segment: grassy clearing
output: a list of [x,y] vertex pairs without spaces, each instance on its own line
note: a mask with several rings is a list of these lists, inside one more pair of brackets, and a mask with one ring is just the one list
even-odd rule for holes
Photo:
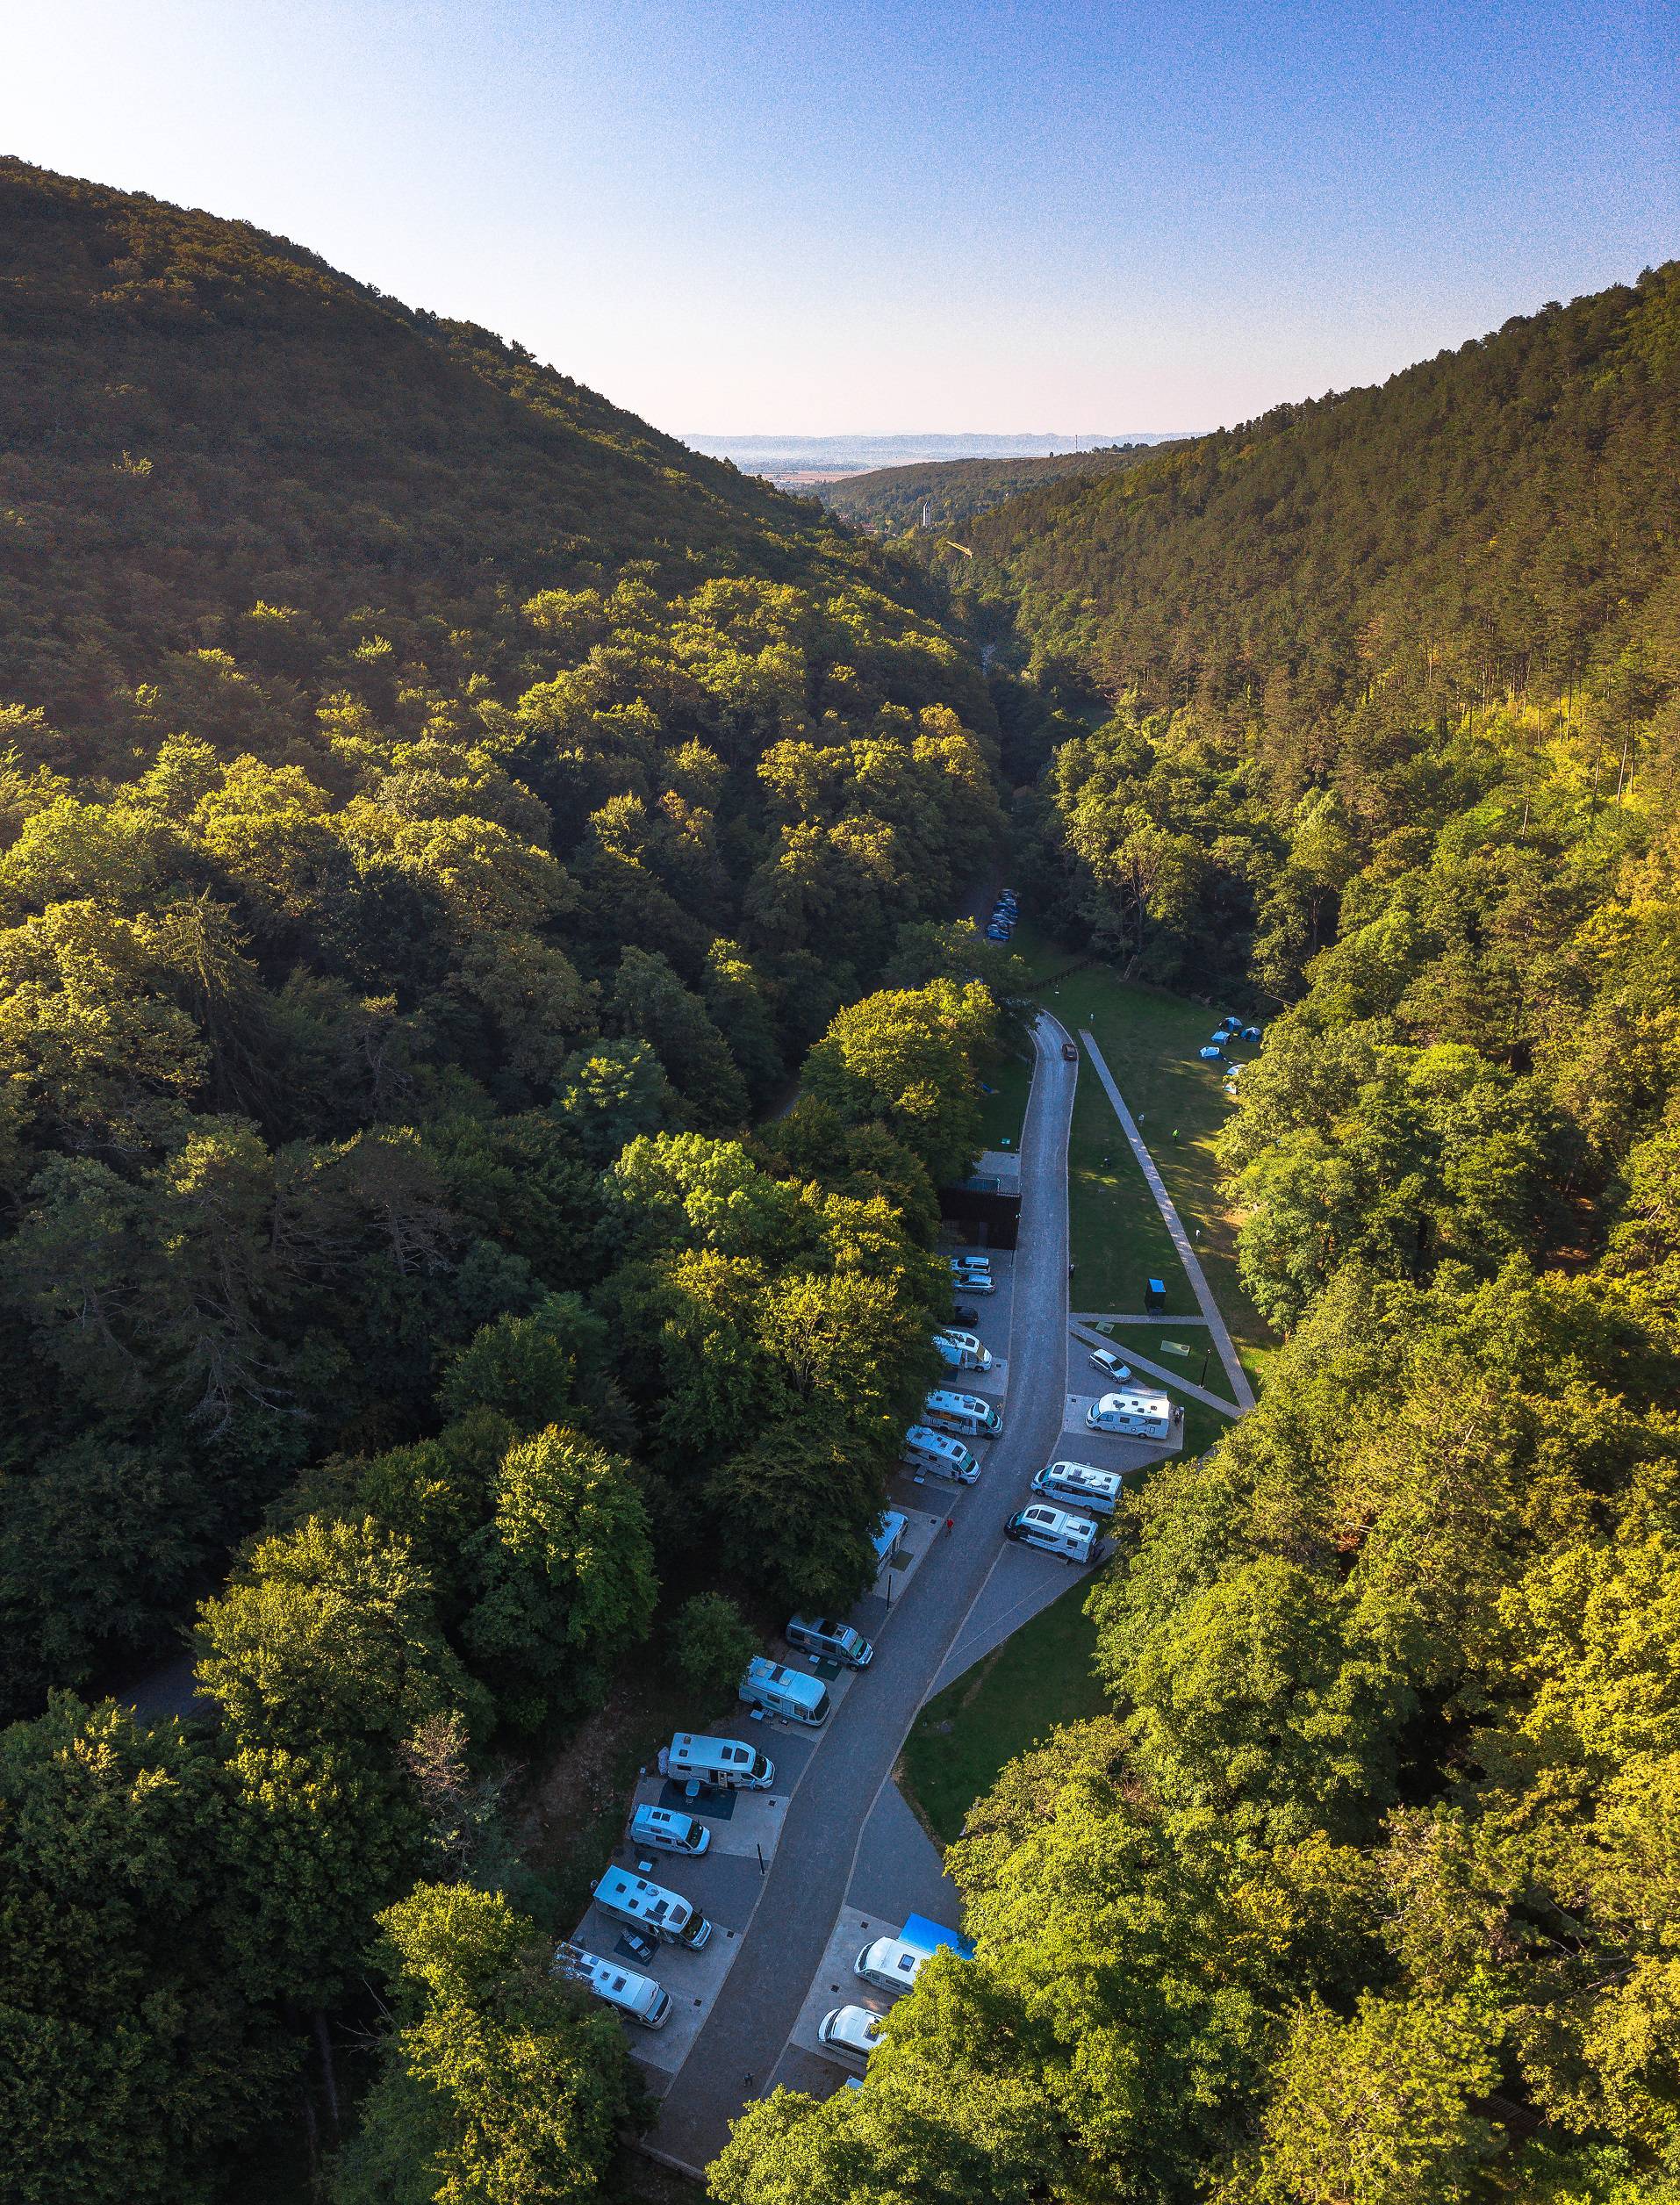
[[1096,1632],[1082,1611],[1088,1584],[1082,1579],[926,1706],[906,1742],[901,1772],[905,1790],[942,1844],[955,1839],[973,1803],[991,1788],[1005,1764],[1042,1741],[1054,1726],[1103,1713],[1106,1699],[1091,1670]]
[[983,1076],[993,1092],[981,1096],[984,1148],[1018,1150],[1032,1074],[1031,1059],[1009,1053]]
[[[1234,1225],[1223,1203],[1213,1144],[1229,1110],[1219,1067],[1203,1064],[1195,1055],[1218,1020],[1218,1009],[1122,980],[1109,966],[1090,965],[1049,982],[1043,999],[1066,1025],[1091,1030],[1185,1224],[1251,1376],[1260,1371],[1273,1342],[1242,1289],[1237,1270]],[[1167,1285],[1167,1314],[1195,1314],[1195,1305],[1168,1235],[1102,1086],[1086,1060],[1078,1087],[1070,1158],[1076,1306],[1124,1311],[1141,1310],[1144,1278],[1159,1275]],[[1232,1055],[1246,1059],[1255,1052],[1238,1047]]]

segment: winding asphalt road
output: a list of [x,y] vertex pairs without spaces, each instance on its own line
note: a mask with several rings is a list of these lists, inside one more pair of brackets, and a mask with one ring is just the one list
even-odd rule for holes
[[1028,1476],[1053,1454],[1063,1420],[1067,1354],[1067,1141],[1078,1066],[1063,1059],[1066,1031],[1045,1014],[1033,1032],[1037,1060],[1022,1142],[1022,1227],[1015,1263],[1005,1431],[990,1448],[982,1478],[954,1504],[955,1528],[911,1580],[879,1634],[877,1660],[839,1705],[790,1803],[779,1842],[740,1953],[667,2096],[649,2143],[658,2154],[691,2171],[701,2171],[727,2142],[729,2122],[774,2072],[845,1900],[863,1831],[912,1724],[1002,1553],[1002,1526],[1022,1502]]

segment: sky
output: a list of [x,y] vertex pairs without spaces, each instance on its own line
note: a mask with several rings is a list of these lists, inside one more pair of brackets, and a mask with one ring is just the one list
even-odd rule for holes
[[255,222],[410,303],[487,325],[670,431],[683,432],[1172,431],[1234,423],[1280,400],[1375,380],[1544,303],[1600,288],[1680,252],[1680,0],[1205,4],[877,0],[466,0],[426,6],[376,0],[0,0],[0,148],[44,166]]

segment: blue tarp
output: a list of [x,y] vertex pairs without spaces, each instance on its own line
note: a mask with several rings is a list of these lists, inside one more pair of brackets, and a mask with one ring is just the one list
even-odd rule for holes
[[913,1914],[907,1920],[899,1934],[901,1941],[916,1950],[929,1953],[948,1947],[966,1960],[975,1957],[975,1948],[971,1940],[923,1915]]

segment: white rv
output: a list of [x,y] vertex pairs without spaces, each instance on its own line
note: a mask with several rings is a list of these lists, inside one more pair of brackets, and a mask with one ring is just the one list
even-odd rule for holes
[[709,1848],[711,1834],[703,1823],[683,1813],[646,1803],[635,1809],[629,1833],[631,1842],[635,1847],[697,1856]]
[[859,2005],[848,2005],[830,2010],[824,2017],[817,2031],[820,2042],[833,2051],[866,2064],[882,2033],[882,2017]]
[[671,2013],[670,1994],[655,1980],[572,1944],[561,1944],[557,1949],[552,1972],[580,1983],[625,2019],[646,2029],[663,2028]]
[[1000,1434],[1002,1428],[1001,1418],[994,1405],[980,1397],[940,1389],[927,1395],[923,1416],[925,1424],[967,1436]]
[[691,1902],[678,1893],[616,1865],[606,1871],[594,1889],[594,1900],[605,1914],[661,1941],[698,1951],[710,1940],[711,1923]]
[[770,1790],[775,1780],[775,1766],[765,1756],[741,1742],[723,1738],[678,1733],[668,1747],[661,1748],[657,1757],[658,1774],[677,1782],[717,1790]]
[[1074,1562],[1088,1562],[1093,1557],[1099,1531],[1095,1520],[1045,1505],[1034,1505],[1015,1513],[1005,1526],[1005,1536],[1016,1542],[1029,1545]]
[[908,1428],[902,1447],[902,1459],[915,1469],[968,1484],[977,1482],[980,1469],[973,1453],[954,1436],[919,1425]]
[[1121,1494],[1124,1482],[1119,1473],[1078,1462],[1054,1461],[1036,1473],[1031,1482],[1033,1492],[1052,1502],[1070,1504],[1100,1516],[1113,1515]]
[[928,1953],[892,1937],[881,1937],[865,1946],[857,1956],[853,1972],[865,1982],[894,1994],[909,1990]]
[[958,1370],[987,1370],[992,1368],[994,1357],[973,1333],[948,1329],[933,1335],[933,1346],[942,1359],[951,1368]]
[[782,1719],[810,1727],[818,1727],[828,1719],[831,1704],[828,1691],[819,1679],[779,1665],[764,1656],[752,1656],[737,1688],[739,1699]]
[[1167,1440],[1172,1437],[1176,1412],[1167,1394],[1127,1390],[1102,1396],[1088,1412],[1087,1424],[1090,1429],[1110,1433]]
[[875,1656],[873,1645],[850,1624],[838,1620],[796,1615],[786,1626],[784,1634],[789,1643],[808,1653],[859,1670],[868,1666]]

